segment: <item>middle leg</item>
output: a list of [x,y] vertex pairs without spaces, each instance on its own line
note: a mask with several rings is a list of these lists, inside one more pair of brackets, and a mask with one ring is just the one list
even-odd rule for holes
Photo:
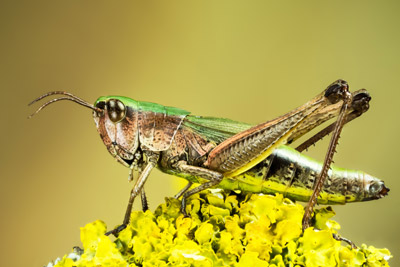
[[181,211],[186,218],[188,215],[186,211],[186,199],[190,196],[206,189],[214,186],[221,182],[224,176],[220,173],[215,171],[200,167],[189,165],[184,161],[179,161],[175,167],[178,171],[196,176],[203,178],[209,181],[194,188],[188,191],[187,191],[192,184],[190,183],[182,190],[178,194],[184,193],[183,194],[181,205]]

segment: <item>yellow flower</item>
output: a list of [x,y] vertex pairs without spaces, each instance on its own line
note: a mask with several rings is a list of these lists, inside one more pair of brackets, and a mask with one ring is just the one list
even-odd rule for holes
[[302,233],[301,222],[304,211],[303,207],[280,195],[274,196],[253,194],[247,195],[215,190],[209,190],[193,196],[188,200],[187,211],[191,218],[184,218],[180,211],[180,201],[170,197],[153,212],[132,211],[130,223],[127,228],[120,232],[118,238],[105,236],[106,226],[102,221],[96,221],[87,225],[81,229],[82,252],[78,249],[49,266],[69,267],[78,266],[197,266],[201,267],[216,266],[269,266],[273,267],[296,266],[389,266],[387,261],[391,256],[387,249],[380,249],[364,245],[357,249],[352,249],[349,245],[345,246],[333,238],[333,234],[340,228],[339,224],[329,219],[335,214],[330,207],[316,210],[314,218],[315,224]]

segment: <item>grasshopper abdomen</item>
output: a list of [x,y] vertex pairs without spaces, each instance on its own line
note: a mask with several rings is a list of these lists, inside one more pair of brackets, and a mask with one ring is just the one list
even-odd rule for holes
[[[272,155],[245,173],[236,177],[240,182],[245,183],[250,180],[256,184],[260,184],[259,188],[261,193],[281,193],[290,199],[307,202],[308,201],[314,189],[316,177],[320,174],[322,167],[321,163],[311,158],[306,156],[291,148],[286,146],[282,146],[273,151]],[[362,171],[350,170],[332,166],[324,183],[322,190],[317,202],[321,204],[343,204],[351,202],[357,202],[378,199],[386,195],[389,190],[380,179],[374,177]]]

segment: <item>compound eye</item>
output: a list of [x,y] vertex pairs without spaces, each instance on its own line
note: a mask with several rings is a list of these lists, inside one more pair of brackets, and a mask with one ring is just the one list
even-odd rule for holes
[[126,108],[124,104],[120,101],[116,99],[110,99],[107,103],[107,110],[109,117],[112,122],[116,123],[120,121],[125,118],[126,110]]

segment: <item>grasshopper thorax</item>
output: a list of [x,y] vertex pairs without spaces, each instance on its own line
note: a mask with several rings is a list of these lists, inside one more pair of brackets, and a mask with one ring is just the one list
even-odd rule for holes
[[135,164],[135,160],[137,157],[137,152],[160,152],[168,150],[182,122],[189,112],[178,108],[170,107],[154,103],[138,101],[125,97],[119,96],[108,96],[98,98],[94,105],[95,109],[93,115],[98,131],[103,141],[111,155],[124,165],[131,167]]

